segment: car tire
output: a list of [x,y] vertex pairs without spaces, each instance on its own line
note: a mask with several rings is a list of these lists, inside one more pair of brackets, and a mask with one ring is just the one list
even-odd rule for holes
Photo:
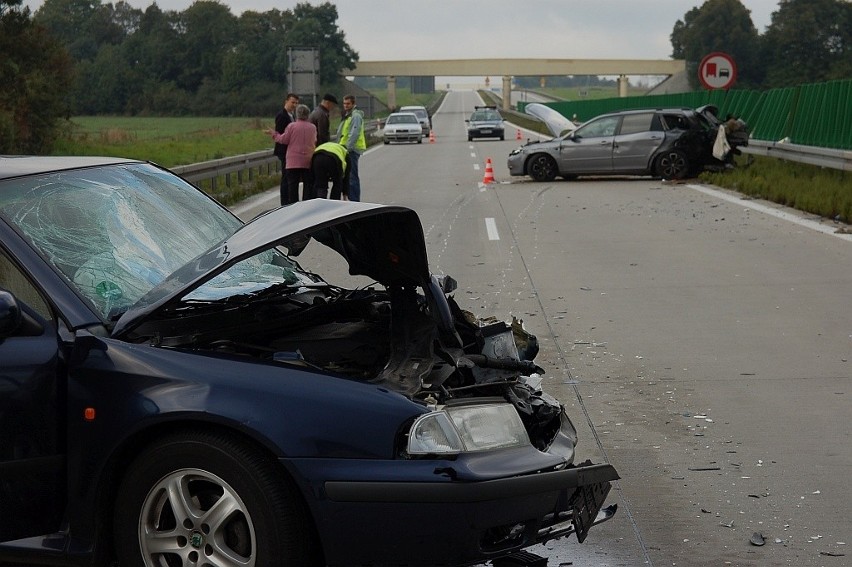
[[505,139],[504,135],[501,135],[499,139],[502,141],[506,140]]
[[545,154],[536,154],[530,158],[527,168],[528,174],[536,181],[550,181],[554,180],[558,173],[556,161],[553,158]]
[[383,142],[385,144],[389,144],[389,140],[388,139],[384,139]]
[[[131,465],[118,490],[114,513],[114,538],[116,555],[121,567],[159,567],[167,565],[215,564],[220,565],[296,565],[306,567],[321,564],[318,548],[305,505],[295,488],[269,457],[230,436],[205,432],[192,432],[163,438],[142,451]],[[223,501],[229,510],[227,514],[209,513]]]
[[473,137],[472,136],[468,136],[468,141],[471,142],[473,141]]
[[422,138],[421,138],[417,140],[417,142],[418,144],[422,144]]
[[683,151],[674,149],[666,151],[657,158],[655,171],[656,175],[664,179],[682,179],[687,177],[690,171],[689,159]]

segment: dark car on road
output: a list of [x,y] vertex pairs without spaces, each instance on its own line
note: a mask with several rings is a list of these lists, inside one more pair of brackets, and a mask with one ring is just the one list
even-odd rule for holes
[[[404,207],[317,199],[270,210],[246,224],[185,180],[151,163],[111,158],[0,157],[0,563],[138,567],[241,566],[464,565],[507,557],[531,545],[574,533],[581,542],[592,526],[613,516],[616,506],[602,507],[616,472],[610,464],[574,463],[577,433],[562,404],[542,390],[537,341],[519,322],[477,318],[453,301],[454,280],[429,273],[422,227],[416,213]],[[349,273],[373,283],[349,288],[330,283],[295,260],[313,254],[338,256]]]
[[503,119],[496,106],[487,105],[485,106],[475,106],[470,118],[466,120],[467,128],[468,142],[478,138],[498,138],[504,141],[505,131]]
[[[559,176],[568,179],[583,175],[651,175],[667,179],[681,179],[698,173],[707,168],[723,168],[727,163],[714,157],[713,148],[721,124],[716,115],[716,107],[706,106],[695,110],[682,108],[626,110],[602,115],[592,119],[575,129],[547,141],[531,141],[513,150],[508,157],[508,166],[511,176],[527,175],[538,181],[550,181]],[[747,144],[747,128],[741,124],[736,134],[726,135],[732,152],[739,152],[738,148]]]

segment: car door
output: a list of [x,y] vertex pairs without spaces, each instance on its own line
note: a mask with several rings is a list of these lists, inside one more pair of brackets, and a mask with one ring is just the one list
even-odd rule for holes
[[604,116],[589,122],[564,138],[560,146],[558,159],[560,174],[604,174],[612,172],[612,160],[614,137],[620,118],[619,116]]
[[613,173],[635,174],[649,172],[651,157],[663,142],[665,138],[660,121],[653,111],[624,115],[618,134],[615,137],[613,145]]
[[[64,402],[59,381],[60,357],[55,320],[47,303],[37,287],[0,247],[0,315],[2,319],[0,337],[0,542],[53,533],[59,530],[65,501]],[[9,323],[15,310],[21,311],[20,322],[12,327]]]

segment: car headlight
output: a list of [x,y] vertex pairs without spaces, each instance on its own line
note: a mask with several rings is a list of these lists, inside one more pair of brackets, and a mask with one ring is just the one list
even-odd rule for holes
[[523,147],[518,147],[516,148],[510,152],[509,156],[512,156],[520,154],[523,150]]
[[421,415],[411,427],[408,439],[408,454],[454,454],[489,450],[501,448],[529,445],[530,440],[516,409],[510,404],[501,403],[451,407]]

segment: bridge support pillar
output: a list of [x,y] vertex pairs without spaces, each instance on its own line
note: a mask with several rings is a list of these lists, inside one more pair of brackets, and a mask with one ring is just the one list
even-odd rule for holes
[[620,75],[617,82],[618,86],[618,97],[628,97],[628,89],[629,83],[628,79],[626,75]]
[[396,99],[396,80],[395,76],[387,76],[387,104],[389,109],[393,112],[397,110]]
[[503,75],[502,80],[502,109],[507,111],[511,109],[511,89],[512,77]]

